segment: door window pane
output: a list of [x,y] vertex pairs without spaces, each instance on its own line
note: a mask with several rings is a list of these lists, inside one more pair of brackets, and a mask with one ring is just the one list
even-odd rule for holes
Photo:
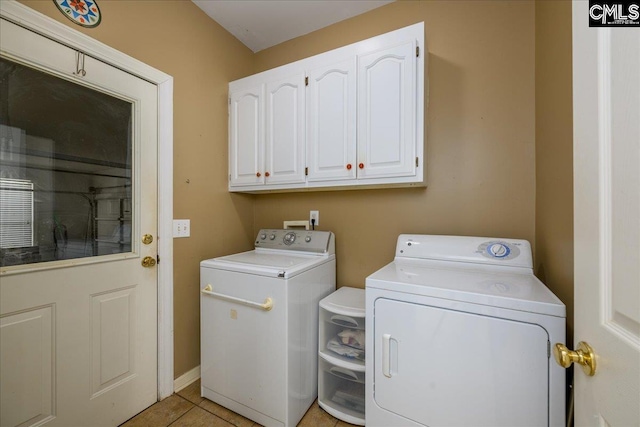
[[0,266],[7,266],[130,252],[132,247],[132,150],[133,103],[0,57]]

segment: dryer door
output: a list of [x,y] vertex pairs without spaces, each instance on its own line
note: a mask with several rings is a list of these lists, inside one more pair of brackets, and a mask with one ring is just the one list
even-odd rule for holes
[[426,426],[548,426],[548,412],[549,378],[548,337],[546,330],[538,325],[425,305],[380,298],[375,301],[374,335],[374,401],[381,408]]

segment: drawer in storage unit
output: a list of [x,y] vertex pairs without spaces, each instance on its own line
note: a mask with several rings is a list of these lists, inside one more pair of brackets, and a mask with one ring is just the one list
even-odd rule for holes
[[350,316],[334,313],[322,308],[320,310],[320,324],[319,349],[321,354],[327,359],[336,359],[361,365],[364,365],[365,357],[365,317]]
[[[318,400],[323,408],[334,415],[338,413],[341,415],[347,415],[350,422],[358,424],[364,420],[365,406],[365,372],[352,370],[341,366],[337,366],[321,358],[319,365],[319,393]],[[345,419],[343,416],[338,418]]]

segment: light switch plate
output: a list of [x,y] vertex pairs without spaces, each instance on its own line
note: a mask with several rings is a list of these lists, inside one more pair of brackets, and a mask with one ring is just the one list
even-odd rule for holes
[[173,237],[176,238],[190,237],[190,219],[173,219]]

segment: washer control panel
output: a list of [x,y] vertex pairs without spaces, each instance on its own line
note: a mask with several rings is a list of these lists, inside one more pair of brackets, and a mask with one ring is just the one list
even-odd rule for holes
[[329,251],[332,233],[327,231],[322,231],[278,229],[263,229],[258,233],[255,243],[256,248],[291,250],[316,253],[323,253]]

